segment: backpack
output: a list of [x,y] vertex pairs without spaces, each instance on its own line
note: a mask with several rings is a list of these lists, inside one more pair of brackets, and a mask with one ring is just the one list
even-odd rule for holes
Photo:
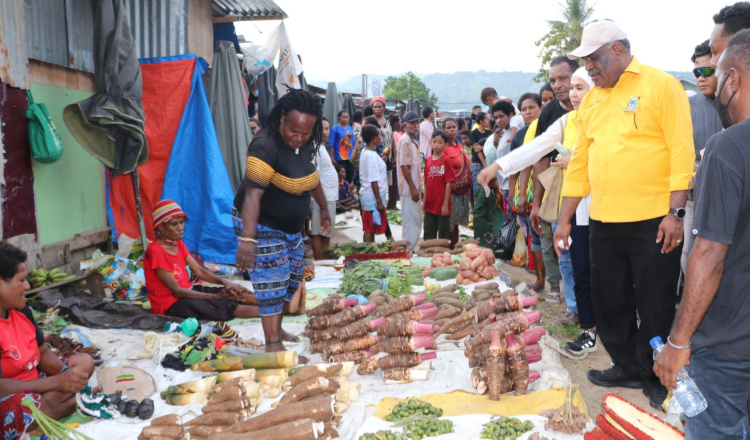
[[28,121],[28,133],[32,156],[36,160],[42,163],[51,163],[57,161],[61,156],[63,152],[63,143],[54,123],[51,119],[47,108],[44,103],[36,103],[33,98],[31,91],[27,91],[28,106],[26,114]]

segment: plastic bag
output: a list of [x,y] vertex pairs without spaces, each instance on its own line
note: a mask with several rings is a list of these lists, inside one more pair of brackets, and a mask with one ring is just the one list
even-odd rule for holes
[[515,243],[519,228],[519,224],[516,215],[511,213],[506,218],[505,223],[498,233],[494,240],[494,253],[497,258],[507,261],[512,259],[515,248]]
[[525,267],[527,259],[527,248],[523,231],[519,228],[517,233],[514,251],[512,260],[510,262],[511,265],[518,267]]
[[95,258],[81,262],[81,267],[82,271],[95,270],[104,277],[105,287],[116,301],[123,299],[132,300],[141,294],[142,287],[145,285],[145,277],[143,269],[135,262],[125,258],[108,255],[99,256],[95,255]]

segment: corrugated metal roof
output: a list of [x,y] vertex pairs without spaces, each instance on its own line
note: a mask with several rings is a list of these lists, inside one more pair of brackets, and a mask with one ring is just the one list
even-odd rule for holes
[[234,17],[251,18],[278,17],[287,18],[287,14],[272,0],[213,0],[212,8],[214,17]]
[[23,0],[5,0],[0,2],[0,81],[11,86],[23,89],[29,89],[28,54],[25,39],[24,5]]
[[93,73],[95,69],[94,64],[94,55],[93,34],[94,30],[93,19],[93,9],[91,1],[79,0],[65,0],[66,20],[65,20],[67,35],[68,67],[88,73]]

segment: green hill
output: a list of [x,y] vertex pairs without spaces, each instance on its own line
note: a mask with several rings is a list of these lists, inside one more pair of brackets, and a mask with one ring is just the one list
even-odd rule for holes
[[[416,73],[431,91],[439,97],[438,104],[441,110],[470,110],[473,105],[481,104],[479,98],[482,88],[489,86],[494,87],[500,95],[510,97],[515,101],[525,92],[538,92],[541,86],[532,80],[536,74],[531,72],[489,72],[481,70],[473,72],[466,71],[451,73],[442,73],[424,74]],[[357,76],[337,85],[340,93],[361,93],[361,76]],[[385,84],[385,78],[389,75],[369,75],[370,79],[379,79],[383,88]],[[684,76],[692,78],[692,72],[670,72],[669,73],[676,76]],[[326,83],[314,82],[321,87],[326,87]],[[400,76],[404,72],[396,74]]]

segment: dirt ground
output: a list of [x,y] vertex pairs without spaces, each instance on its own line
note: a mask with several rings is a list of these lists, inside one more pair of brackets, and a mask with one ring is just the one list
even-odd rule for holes
[[[602,398],[609,393],[617,394],[644,410],[660,417],[664,416],[663,412],[655,410],[649,405],[649,401],[640,390],[621,388],[606,388],[593,385],[587,378],[587,370],[592,369],[608,369],[612,364],[612,360],[597,337],[597,351],[590,353],[585,358],[578,360],[571,359],[561,355],[562,364],[569,371],[573,383],[578,384],[580,392],[584,398],[589,415],[593,418],[598,414],[604,412],[601,405]],[[554,324],[559,319],[563,317],[566,309],[564,301],[559,304],[552,304],[544,301],[544,292],[539,297],[539,307],[543,312],[542,325]],[[523,269],[502,262],[504,269],[511,279],[514,287],[522,282],[530,285],[536,280],[536,276]],[[547,290],[550,284],[546,284]]]

